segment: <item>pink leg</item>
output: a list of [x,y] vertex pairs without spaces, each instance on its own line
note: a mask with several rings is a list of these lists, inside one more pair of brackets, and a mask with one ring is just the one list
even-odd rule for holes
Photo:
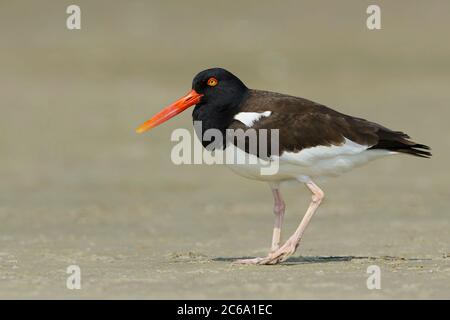
[[324,197],[324,193],[314,182],[310,181],[305,184],[310,190],[313,193],[312,200],[308,209],[299,226],[294,233],[286,242],[284,245],[274,252],[271,252],[266,258],[262,259],[257,262],[259,264],[276,264],[284,261],[295,252],[306,229],[312,217],[316,211]]
[[[281,238],[281,230],[283,222],[285,210],[285,204],[280,192],[278,185],[271,185],[272,192],[274,201],[273,211],[275,216],[275,220],[272,239],[271,250],[270,252],[272,253],[279,249],[280,242]],[[247,259],[243,259],[237,260],[233,263],[244,264],[256,264],[263,260],[264,258],[257,257],[259,258]]]
[[271,252],[274,252],[279,249],[280,242],[281,238],[281,230],[283,222],[285,211],[285,204],[282,198],[279,188],[272,188],[272,191],[274,200],[274,204],[273,211],[275,216],[275,220],[272,239]]

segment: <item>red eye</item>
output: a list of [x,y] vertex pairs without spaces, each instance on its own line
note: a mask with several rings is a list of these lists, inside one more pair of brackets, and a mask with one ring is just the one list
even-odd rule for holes
[[213,87],[217,85],[218,84],[218,80],[216,78],[212,77],[207,80],[207,85]]

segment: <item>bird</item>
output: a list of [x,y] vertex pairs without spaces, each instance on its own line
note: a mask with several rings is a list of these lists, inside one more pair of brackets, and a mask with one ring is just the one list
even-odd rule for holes
[[[413,142],[406,133],[392,130],[374,122],[341,113],[319,103],[306,99],[285,94],[248,88],[236,75],[222,68],[211,68],[199,72],[192,81],[192,88],[187,94],[159,112],[136,129],[136,133],[142,133],[159,125],[190,107],[195,106],[192,113],[194,123],[199,122],[201,126],[194,126],[196,134],[204,147],[211,151],[218,150],[235,150],[248,157],[256,157],[262,163],[252,164],[232,163],[227,165],[237,174],[254,180],[267,182],[271,190],[273,199],[273,212],[275,216],[271,246],[266,256],[253,258],[243,258],[232,261],[237,264],[268,265],[282,263],[295,253],[312,218],[323,201],[325,193],[315,182],[325,177],[335,177],[373,160],[397,154],[404,154],[424,158],[431,158],[430,146]],[[311,201],[295,232],[282,244],[281,233],[286,206],[279,187],[286,182],[297,182],[305,185],[311,193]],[[259,133],[265,131],[276,131],[278,148],[271,149],[264,153],[240,144],[249,130]],[[212,148],[207,148],[211,143],[201,134],[211,129],[220,132],[224,138],[217,141]],[[278,170],[272,174],[262,174],[261,170],[254,169],[271,162],[278,163]],[[241,134],[227,139],[229,130],[240,130]]]

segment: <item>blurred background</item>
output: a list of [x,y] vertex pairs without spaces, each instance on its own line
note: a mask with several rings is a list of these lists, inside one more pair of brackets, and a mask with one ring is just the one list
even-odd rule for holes
[[[235,2],[198,1],[0,1],[0,298],[327,298],[449,298],[449,177],[450,145],[448,119],[450,115],[450,3],[446,1],[243,1]],[[427,160],[401,156],[383,159],[321,185],[328,197],[309,228],[296,256],[287,265],[268,268],[231,266],[230,258],[263,255],[269,247],[273,219],[271,193],[265,184],[243,179],[222,166],[175,166],[170,160],[172,129],[192,126],[190,110],[145,135],[135,135],[134,128],[190,89],[192,79],[200,70],[218,66],[232,71],[250,87],[292,94],[314,100],[346,113],[378,122],[392,129],[405,131],[415,140],[433,147],[433,159]],[[311,196],[302,185],[284,190],[287,204],[286,236],[295,230]],[[371,263],[383,266],[383,290],[372,292],[365,287],[366,269]],[[369,31],[366,26],[366,8],[370,3],[381,6],[382,30]],[[82,271],[82,290],[66,289],[67,265],[79,264]],[[66,29],[66,7],[72,3],[81,6],[81,30]]]

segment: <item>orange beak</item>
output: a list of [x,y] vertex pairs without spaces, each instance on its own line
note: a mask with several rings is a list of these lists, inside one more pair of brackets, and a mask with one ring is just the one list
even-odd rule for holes
[[136,131],[138,133],[142,133],[155,127],[159,125],[185,110],[189,107],[199,103],[201,98],[203,95],[198,93],[193,89],[184,96],[162,110],[150,119],[137,128]]

